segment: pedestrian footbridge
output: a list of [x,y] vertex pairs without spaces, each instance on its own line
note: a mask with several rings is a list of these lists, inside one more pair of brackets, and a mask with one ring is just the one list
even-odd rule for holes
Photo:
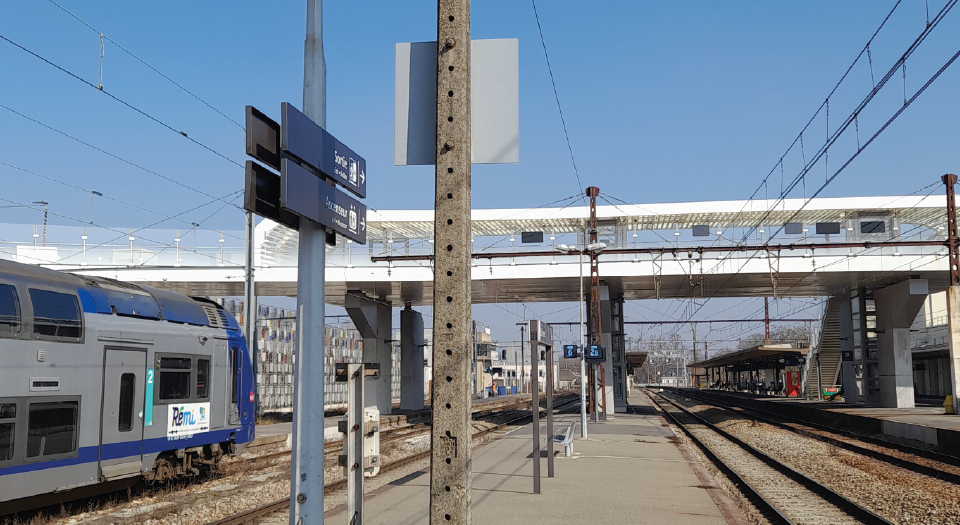
[[[928,280],[932,292],[947,286],[945,202],[943,196],[889,196],[772,201],[755,200],[597,206],[598,238],[607,245],[599,258],[599,272],[606,285],[626,299],[760,296],[827,296],[865,286],[878,287],[911,276]],[[557,251],[558,244],[582,245],[590,213],[587,207],[473,210],[473,303],[576,301],[580,272],[589,275],[589,262]],[[242,239],[222,239],[211,248],[135,243],[86,248],[75,242],[43,247],[31,246],[33,239],[4,246],[0,256],[170,289],[192,295],[242,295],[244,279]],[[367,246],[342,241],[327,250],[326,302],[343,306],[346,291],[358,291],[396,303],[430,304],[432,297],[433,210],[369,210]],[[294,296],[296,292],[297,233],[266,219],[255,230],[255,293],[262,296]]]

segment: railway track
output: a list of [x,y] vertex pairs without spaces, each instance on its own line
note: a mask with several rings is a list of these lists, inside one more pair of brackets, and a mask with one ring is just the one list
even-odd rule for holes
[[744,494],[766,519],[775,524],[821,523],[826,524],[890,524],[887,520],[734,436],[669,398],[647,390],[649,397],[689,438]]
[[747,417],[845,450],[934,478],[960,485],[960,458],[954,457],[905,444],[840,430],[802,420],[738,405],[732,400],[723,399],[715,395],[705,395],[699,392],[686,392],[674,391],[678,394],[697,400],[702,403],[734,411]]
[[[289,499],[285,498],[224,518],[210,525],[241,525],[255,522],[260,519],[285,511],[289,508]],[[381,465],[380,476],[413,463],[429,458],[431,452],[429,450],[411,455]],[[519,414],[490,428],[474,432],[470,440],[476,440],[511,425],[518,424],[532,417],[527,410],[526,413]],[[563,413],[579,402],[579,396],[572,394],[558,398],[559,403],[554,408],[556,412]],[[325,484],[324,489],[324,495],[333,493],[345,488],[346,478]]]

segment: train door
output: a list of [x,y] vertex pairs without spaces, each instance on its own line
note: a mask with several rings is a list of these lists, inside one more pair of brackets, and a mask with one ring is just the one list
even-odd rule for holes
[[229,425],[234,426],[240,424],[240,416],[239,411],[241,379],[241,355],[239,347],[234,344],[230,344],[228,353],[229,361],[229,373],[227,381],[227,386],[228,390],[227,395],[229,415],[228,420]]
[[219,429],[226,426],[229,412],[228,406],[230,399],[228,390],[230,365],[227,353],[227,341],[216,339],[215,344],[215,350],[213,356],[213,369],[211,381],[211,419],[211,429]]
[[143,431],[143,419],[146,365],[146,349],[128,349],[106,348],[104,354],[101,419],[100,462],[100,471],[103,479],[111,480],[140,474]]

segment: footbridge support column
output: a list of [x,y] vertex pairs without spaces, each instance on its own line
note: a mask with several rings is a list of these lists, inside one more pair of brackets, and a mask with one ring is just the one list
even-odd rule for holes
[[840,343],[841,353],[841,379],[844,393],[843,398],[846,404],[857,404],[861,393],[856,381],[856,376],[854,356],[855,350],[854,331],[851,302],[859,299],[852,299],[845,297],[840,307],[839,316]]
[[928,294],[928,282],[923,279],[909,279],[899,283],[877,290],[874,295],[876,302],[877,322],[878,360],[880,387],[880,407],[903,408],[915,407],[914,398],[912,360],[909,330]]
[[361,292],[348,292],[345,296],[345,306],[350,317],[363,339],[363,363],[376,363],[380,366],[378,378],[364,380],[364,399],[367,406],[376,405],[381,414],[390,414],[392,410],[392,325],[392,306],[389,301],[372,299]]
[[400,363],[401,377],[400,384],[401,392],[400,409],[405,410],[418,410],[424,408],[424,328],[422,314],[411,309],[409,303],[400,313],[400,336],[401,350]]

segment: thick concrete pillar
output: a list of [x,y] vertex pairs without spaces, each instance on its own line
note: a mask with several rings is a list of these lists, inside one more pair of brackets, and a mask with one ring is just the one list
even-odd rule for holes
[[858,301],[858,298],[851,299],[845,297],[842,301],[839,313],[839,321],[841,360],[841,377],[844,393],[844,402],[848,404],[856,404],[861,394],[855,378],[854,343],[854,331],[852,315],[851,301]]
[[948,319],[948,333],[949,357],[947,361],[949,365],[949,377],[943,378],[948,381],[945,390],[946,395],[952,395],[954,414],[960,414],[960,286],[951,286],[947,289],[946,296]]
[[366,378],[364,382],[364,398],[367,406],[376,405],[382,415],[392,413],[392,345],[391,341],[392,327],[392,310],[390,301],[372,299],[359,292],[348,292],[345,296],[345,307],[363,339],[363,363],[379,363],[379,379]]
[[401,394],[400,409],[405,410],[416,410],[424,408],[424,328],[422,314],[407,307],[400,312],[400,332],[401,354],[400,362],[401,376]]
[[909,330],[928,294],[927,281],[922,279],[910,279],[876,291],[874,295],[876,301],[877,319],[878,362],[880,385],[880,407],[903,408],[915,407],[914,400],[912,360]]
[[601,312],[601,345],[607,350],[605,360],[601,365],[604,369],[604,391],[599,391],[600,370],[598,370],[598,389],[599,400],[598,405],[602,406],[605,394],[606,407],[601,411],[604,416],[608,417],[616,412],[616,404],[614,386],[615,382],[613,360],[613,319],[611,313],[611,303],[609,286],[601,285],[599,289]]

